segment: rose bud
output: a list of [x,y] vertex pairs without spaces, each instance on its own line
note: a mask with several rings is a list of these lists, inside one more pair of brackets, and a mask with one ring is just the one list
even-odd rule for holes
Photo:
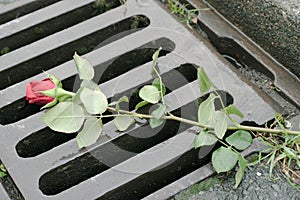
[[29,83],[26,87],[26,100],[28,100],[30,104],[44,105],[41,109],[47,108],[51,107],[55,105],[59,102],[65,101],[71,98],[75,95],[75,93],[67,91],[62,88],[62,83],[55,77],[51,75],[46,73],[48,77],[48,78],[45,79],[41,81],[33,81]]
[[57,88],[56,87],[56,85],[50,78],[46,78],[41,81],[33,81],[29,83],[26,87],[26,100],[28,100],[30,104],[45,105],[49,103],[54,101],[56,99],[53,97],[47,96],[42,93],[44,91],[45,91]]

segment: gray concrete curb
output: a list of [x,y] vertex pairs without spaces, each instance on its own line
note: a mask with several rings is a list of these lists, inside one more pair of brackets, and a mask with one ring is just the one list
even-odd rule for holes
[[299,44],[300,42],[300,33],[299,29],[300,25],[300,6],[298,0],[255,0],[257,1],[249,0],[205,0],[210,4],[219,12],[250,37],[263,48],[299,78],[300,76],[300,60],[299,62],[300,52]]

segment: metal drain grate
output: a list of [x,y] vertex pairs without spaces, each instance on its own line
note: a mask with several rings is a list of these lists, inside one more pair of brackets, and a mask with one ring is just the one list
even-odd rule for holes
[[[213,146],[199,151],[193,150],[194,128],[173,122],[167,122],[161,127],[153,130],[146,125],[138,124],[126,132],[120,133],[116,130],[110,118],[105,122],[103,135],[96,144],[88,148],[79,150],[74,139],[75,135],[65,135],[50,130],[39,120],[43,113],[37,106],[26,104],[24,94],[26,85],[29,81],[44,79],[44,74],[40,71],[45,70],[61,79],[67,89],[72,90],[78,87],[72,55],[75,50],[81,52],[95,67],[97,80],[104,93],[112,100],[124,95],[130,96],[130,102],[139,102],[136,92],[140,87],[154,78],[150,75],[151,65],[151,56],[158,47],[162,46],[164,50],[159,59],[159,68],[168,90],[165,100],[171,112],[192,119],[201,96],[195,75],[196,65],[203,66],[215,85],[220,89],[225,102],[234,103],[246,115],[243,121],[261,124],[272,119],[275,106],[268,96],[255,90],[234,72],[234,68],[202,37],[196,37],[162,8],[158,1],[148,0],[127,0],[124,5],[116,4],[109,10],[73,23],[37,38],[32,44],[31,39],[0,57],[0,75],[1,87],[0,111],[1,115],[0,138],[0,158],[7,168],[17,187],[25,199],[76,199],[80,200],[95,199],[166,199],[189,185],[210,176],[213,172],[204,154],[210,151]],[[71,13],[80,13],[80,8],[84,8],[93,1],[68,0],[55,3],[12,21],[0,25],[0,41],[34,30],[39,31],[43,23],[51,23],[55,18],[60,19]],[[247,155],[261,149],[256,142],[245,154]],[[131,109],[134,105],[129,104],[127,109]],[[112,4],[119,0],[111,0]]]

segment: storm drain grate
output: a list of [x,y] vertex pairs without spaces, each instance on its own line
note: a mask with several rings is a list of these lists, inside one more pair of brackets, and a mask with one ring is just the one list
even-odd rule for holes
[[[27,199],[139,199],[143,198],[154,199],[165,199],[175,194],[189,185],[210,176],[213,172],[209,164],[208,154],[213,146],[194,151],[193,144],[196,128],[175,122],[167,122],[161,127],[153,129],[142,122],[138,123],[128,131],[120,134],[115,128],[110,118],[104,122],[104,134],[97,143],[88,148],[79,150],[75,140],[75,134],[67,135],[55,132],[46,127],[40,120],[43,113],[37,106],[27,104],[24,96],[26,84],[33,80],[40,80],[44,78],[43,69],[61,79],[66,89],[75,91],[78,87],[78,79],[72,59],[74,50],[85,56],[95,67],[96,75],[95,79],[111,102],[124,95],[130,97],[130,104],[124,106],[131,111],[139,100],[137,92],[141,86],[152,81],[151,70],[151,57],[155,50],[162,46],[163,50],[159,59],[159,70],[168,89],[165,100],[171,113],[190,119],[194,119],[199,101],[205,97],[200,94],[196,77],[196,66],[203,66],[227,104],[234,103],[245,115],[244,122],[260,124],[272,119],[275,107],[267,96],[256,91],[234,72],[233,67],[201,36],[196,37],[162,8],[158,1],[148,0],[128,0],[122,5],[119,0],[109,0],[112,6],[99,12],[96,7],[95,13],[87,17],[88,13],[81,13],[93,8],[93,1],[71,0],[73,1],[59,1],[16,19],[0,25],[0,41],[8,41],[2,48],[10,44],[14,37],[34,37],[23,41],[0,57],[0,76],[1,88],[0,111],[1,115],[0,156],[21,194]],[[73,14],[85,16],[57,29],[56,23],[59,19],[72,20]],[[261,149],[256,142],[245,154],[247,155]]]

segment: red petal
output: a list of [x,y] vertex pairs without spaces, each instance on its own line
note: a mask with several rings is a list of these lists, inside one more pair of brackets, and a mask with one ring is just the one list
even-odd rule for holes
[[26,85],[26,100],[29,100],[31,98],[35,98],[36,96],[34,92],[33,92],[30,84]]
[[37,82],[39,81],[34,81],[30,83],[31,87],[33,92],[42,91],[43,91],[56,88],[56,85],[48,78],[46,79],[45,79],[41,81]]

